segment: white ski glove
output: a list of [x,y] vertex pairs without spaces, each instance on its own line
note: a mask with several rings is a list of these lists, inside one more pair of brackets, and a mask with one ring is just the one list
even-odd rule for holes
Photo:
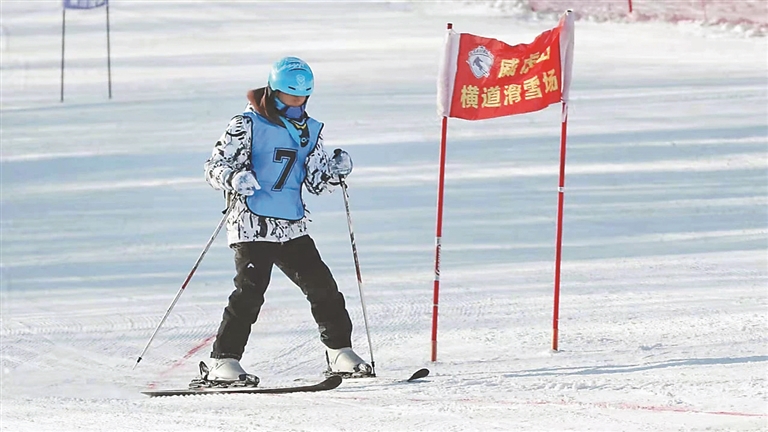
[[346,151],[336,148],[329,162],[329,169],[330,173],[336,176],[341,177],[348,176],[351,172],[353,168],[352,160],[350,156]]
[[230,181],[231,188],[240,195],[249,196],[253,195],[256,191],[262,189],[251,170],[244,170],[234,174]]

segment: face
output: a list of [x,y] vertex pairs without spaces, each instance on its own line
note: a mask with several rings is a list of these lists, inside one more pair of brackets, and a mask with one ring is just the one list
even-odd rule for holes
[[305,96],[297,96],[291,95],[278,91],[277,96],[280,101],[286,105],[292,107],[298,107],[302,105],[306,101],[307,97]]

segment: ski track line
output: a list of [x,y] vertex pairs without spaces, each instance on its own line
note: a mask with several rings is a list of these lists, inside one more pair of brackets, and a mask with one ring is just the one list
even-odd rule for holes
[[[461,402],[481,404],[526,405],[538,406],[545,405],[576,406],[584,407],[643,411],[664,412],[717,415],[745,417],[759,417],[764,418],[768,417],[768,413],[752,413],[733,411],[716,411],[700,410],[693,408],[653,405],[643,405],[624,402],[620,403],[598,402],[560,401],[541,401],[531,400],[509,401],[500,400],[494,401],[486,401],[477,399],[465,398],[451,399],[450,402]],[[349,396],[335,395],[336,398],[353,400],[366,401],[370,400],[371,398],[356,396]],[[411,397],[400,399],[415,402],[432,402],[432,399]]]
[[[254,366],[262,364],[266,366],[264,370],[274,375],[287,375],[293,373],[301,375],[301,370],[312,365],[320,357],[312,357],[312,353],[316,351],[316,345],[315,338],[301,333],[297,331],[290,340],[283,344],[276,354],[272,356],[272,360],[266,360],[266,357],[257,362]],[[281,364],[285,366],[275,369],[275,365]],[[292,360],[288,362],[280,362],[285,358]],[[321,350],[318,354],[323,355]]]
[[213,334],[203,340],[191,349],[180,359],[175,362],[168,368],[159,374],[158,374],[156,380],[147,384],[148,389],[152,389],[156,388],[157,380],[163,378],[169,374],[174,371],[179,367],[185,364],[187,360],[199,351],[207,346],[212,343],[217,334]]

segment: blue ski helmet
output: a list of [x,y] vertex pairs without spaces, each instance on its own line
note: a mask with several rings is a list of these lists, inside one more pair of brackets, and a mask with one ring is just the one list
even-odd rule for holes
[[308,64],[302,60],[296,57],[285,57],[274,63],[270,72],[268,83],[269,87],[274,91],[278,91],[295,96],[310,96],[313,90],[314,84],[314,76]]

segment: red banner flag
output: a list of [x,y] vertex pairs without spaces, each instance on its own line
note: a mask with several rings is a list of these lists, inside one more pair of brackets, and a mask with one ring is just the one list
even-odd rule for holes
[[[571,34],[572,27],[567,26],[565,17],[555,28],[543,32],[531,43],[512,46],[498,40],[465,33],[458,34],[451,32],[446,42],[446,50],[438,88],[438,107],[441,115],[469,120],[478,120],[537,111],[565,99],[570,72],[570,56],[568,43],[573,38],[560,42]],[[564,84],[564,69],[568,79]],[[561,53],[561,46],[565,47],[566,53]]]

